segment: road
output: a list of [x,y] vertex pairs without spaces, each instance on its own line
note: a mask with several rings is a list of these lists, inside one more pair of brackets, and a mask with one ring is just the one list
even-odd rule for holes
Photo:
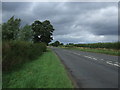
[[70,50],[59,48],[53,48],[52,46],[52,50],[59,56],[60,60],[64,63],[68,70],[70,72],[78,86],[81,88],[118,88],[118,67],[120,67],[120,63],[118,63],[118,57],[116,56],[107,55],[103,54],[96,53],[86,52],[75,50]]

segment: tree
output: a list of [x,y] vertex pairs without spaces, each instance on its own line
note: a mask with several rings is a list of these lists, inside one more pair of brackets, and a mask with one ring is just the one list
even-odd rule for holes
[[56,42],[52,43],[52,46],[58,47],[60,44],[60,42],[58,41],[54,41]]
[[41,21],[37,20],[33,22],[35,23],[32,24],[33,35],[33,39],[34,43],[41,42],[43,42],[47,44],[48,46],[48,43],[52,41],[53,39],[52,35],[54,30],[53,27],[50,23],[50,21],[46,20],[43,22],[39,22]]
[[14,16],[13,16],[6,22],[8,23],[3,23],[2,28],[2,39],[5,40],[15,40],[17,37],[19,30],[21,20],[19,19],[14,19]]
[[59,44],[62,46],[65,44],[61,43]]
[[18,37],[19,40],[28,41],[32,41],[33,35],[32,29],[31,26],[26,24],[23,28],[20,29],[19,34],[19,39]]
[[64,44],[58,41],[54,41],[56,42],[49,44],[52,46],[58,47],[59,46],[63,46]]
[[0,23],[0,42],[2,38],[2,25]]

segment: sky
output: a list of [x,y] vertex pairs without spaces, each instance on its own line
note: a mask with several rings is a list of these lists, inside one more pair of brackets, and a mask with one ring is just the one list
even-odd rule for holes
[[6,22],[8,19],[14,15],[16,17],[14,18],[19,18],[22,20],[21,25],[22,26],[26,24],[31,24],[36,20],[44,21],[45,20],[49,20],[53,26],[55,30],[53,34],[53,42],[57,40],[63,43],[89,43],[108,42],[113,42],[118,41],[118,3],[116,2],[3,2],[2,5],[2,22]]

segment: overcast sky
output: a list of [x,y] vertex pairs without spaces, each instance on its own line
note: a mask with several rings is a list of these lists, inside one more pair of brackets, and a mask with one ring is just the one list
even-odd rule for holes
[[100,2],[58,2],[35,2],[31,3],[27,2],[3,2],[2,5],[2,16],[3,22],[6,22],[10,17],[14,15],[16,17],[14,18],[19,18],[22,20],[21,25],[30,24],[37,19],[41,20],[39,21],[49,20],[54,27],[55,30],[53,34],[54,41],[59,40],[60,42],[67,43],[87,43],[106,42],[113,42],[118,40],[118,3],[108,2],[104,3]]

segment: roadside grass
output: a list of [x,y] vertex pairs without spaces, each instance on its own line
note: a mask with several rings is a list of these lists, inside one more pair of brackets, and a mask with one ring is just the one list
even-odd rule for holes
[[62,48],[68,49],[77,50],[89,52],[100,53],[111,55],[120,56],[120,50],[107,49],[101,48],[90,48],[76,47],[64,47]]
[[47,52],[46,52],[38,58],[38,59],[24,64],[19,70],[10,72],[3,72],[3,88],[74,88],[74,86],[73,86],[71,81],[68,76],[66,71],[65,71],[64,67],[61,63],[57,56],[49,49],[48,48]]

